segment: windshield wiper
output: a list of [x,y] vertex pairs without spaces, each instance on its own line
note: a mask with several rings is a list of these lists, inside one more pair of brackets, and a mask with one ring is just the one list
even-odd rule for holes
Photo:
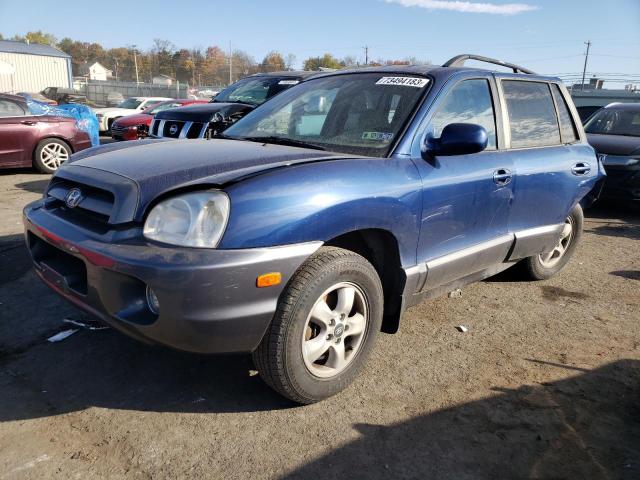
[[319,150],[326,150],[325,148],[319,145],[307,142],[284,137],[272,136],[250,136],[248,137],[236,137],[237,139],[270,144],[275,144],[298,147]]
[[258,105],[257,103],[253,103],[248,101],[232,100],[220,100],[214,99],[209,103],[222,103],[241,104],[246,105],[254,107]]

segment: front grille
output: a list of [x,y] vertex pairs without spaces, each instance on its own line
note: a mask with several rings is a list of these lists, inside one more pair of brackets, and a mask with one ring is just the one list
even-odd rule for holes
[[163,130],[161,136],[168,138],[180,138],[180,135],[187,122],[182,121],[166,120],[164,124]]
[[81,260],[46,242],[29,232],[28,235],[28,244],[33,260],[40,268],[44,273],[45,277],[61,287],[65,284],[70,289],[82,295],[87,295],[87,271],[85,263]]
[[158,136],[158,132],[160,123],[160,120],[155,120],[155,118],[152,122],[151,129],[150,131],[152,136]]
[[205,123],[197,122],[193,122],[187,133],[186,138],[192,139],[199,138],[203,138],[204,134],[204,128],[206,124]]
[[127,127],[124,127],[120,125],[112,125],[111,130],[112,134],[123,134],[126,130]]
[[150,134],[156,137],[173,138],[175,139],[180,138],[195,139],[204,137],[206,123],[202,122],[198,122],[175,120],[159,120],[154,119],[150,129]]
[[50,184],[47,193],[47,197],[56,200],[58,205],[62,206],[66,205],[66,199],[70,190],[76,188],[81,191],[81,201],[73,208],[68,208],[68,210],[73,210],[84,213],[90,214],[95,221],[107,223],[113,212],[115,200],[113,193],[95,187],[61,178],[54,178]]

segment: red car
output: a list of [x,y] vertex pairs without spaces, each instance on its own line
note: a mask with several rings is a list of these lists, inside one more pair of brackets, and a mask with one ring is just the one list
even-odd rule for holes
[[114,121],[111,127],[112,138],[116,140],[134,140],[148,136],[149,128],[155,114],[161,111],[193,104],[202,103],[208,103],[208,100],[178,99],[158,103],[137,114],[129,115],[120,118]]
[[78,129],[74,118],[45,115],[33,115],[29,110],[24,98],[16,95],[0,94],[0,168],[10,168],[34,166],[44,173],[53,173],[72,153],[91,147],[91,142],[88,134]]

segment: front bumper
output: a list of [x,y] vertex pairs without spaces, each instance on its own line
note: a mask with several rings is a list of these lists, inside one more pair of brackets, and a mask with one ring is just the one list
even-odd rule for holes
[[112,138],[117,141],[129,141],[136,140],[139,138],[137,130],[121,129],[116,130],[112,125],[111,134]]
[[[271,321],[279,297],[287,282],[303,262],[321,246],[320,242],[257,249],[215,250],[161,246],[145,241],[114,243],[99,242],[72,224],[60,219],[43,207],[42,200],[26,206],[24,213],[25,236],[38,276],[56,292],[74,304],[128,335],[142,341],[160,344],[187,351],[205,353],[251,352],[257,347]],[[272,287],[256,288],[256,277],[267,272],[282,272],[282,283]],[[147,285],[157,295],[160,307],[158,316],[150,310],[146,301]]]

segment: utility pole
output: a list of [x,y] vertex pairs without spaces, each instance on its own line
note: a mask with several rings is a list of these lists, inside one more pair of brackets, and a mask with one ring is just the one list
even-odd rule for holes
[[585,79],[587,66],[588,59],[590,46],[591,46],[591,41],[586,41],[588,42],[584,42],[587,46],[583,71],[581,87],[581,91],[584,90]]
[[229,43],[229,84],[233,83],[232,82],[232,65],[233,57],[231,41]]
[[368,61],[368,52],[369,48],[366,44],[363,48],[365,52],[365,66],[367,66],[369,62]]
[[136,79],[136,84],[140,83],[139,82],[138,69],[137,60],[137,56],[136,45],[131,46],[133,47],[134,60]]

